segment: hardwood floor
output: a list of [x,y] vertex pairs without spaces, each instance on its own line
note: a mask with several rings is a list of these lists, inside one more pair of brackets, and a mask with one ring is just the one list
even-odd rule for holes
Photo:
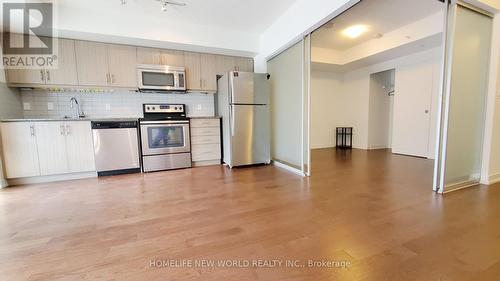
[[[0,191],[0,280],[281,280],[459,280],[498,280],[500,273],[500,188],[477,187],[440,196],[431,192],[432,161],[390,154],[386,151],[359,151],[337,153],[331,149],[313,151],[313,177],[304,179],[272,166],[264,166],[230,170],[217,166],[139,175],[128,175],[106,178],[8,188]],[[151,266],[149,262],[174,260],[178,263],[182,260],[239,261],[241,267],[233,267]],[[299,260],[298,266],[259,267],[243,264],[258,260]],[[308,260],[348,262],[348,266],[308,267]]]

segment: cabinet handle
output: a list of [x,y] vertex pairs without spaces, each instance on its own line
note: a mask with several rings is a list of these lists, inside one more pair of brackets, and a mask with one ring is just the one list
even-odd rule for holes
[[34,125],[31,125],[30,128],[30,133],[32,137],[36,136],[36,133]]
[[46,72],[47,81],[50,81],[51,79],[50,71],[48,69]]
[[108,72],[106,75],[106,80],[107,84],[110,84],[110,76]]
[[40,70],[41,80],[41,81],[45,81],[45,75],[43,70]]
[[71,135],[71,127],[68,125],[66,125],[66,135],[69,135],[67,136]]
[[114,84],[115,82],[115,75],[113,74],[111,74],[111,84]]
[[65,134],[65,126],[63,125],[60,126],[61,134],[63,137]]

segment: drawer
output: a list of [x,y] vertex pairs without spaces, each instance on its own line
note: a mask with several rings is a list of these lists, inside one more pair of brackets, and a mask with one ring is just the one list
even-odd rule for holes
[[192,160],[195,161],[201,161],[216,160],[221,159],[221,149],[220,144],[200,144],[198,145],[192,145]]
[[191,127],[195,128],[204,127],[219,127],[220,125],[220,119],[191,119]]
[[192,136],[191,139],[191,143],[192,145],[205,144],[220,144],[220,137],[219,135],[207,136],[197,135],[199,136]]
[[220,128],[218,127],[201,127],[197,128],[191,128],[191,136],[195,137],[196,136],[220,136]]

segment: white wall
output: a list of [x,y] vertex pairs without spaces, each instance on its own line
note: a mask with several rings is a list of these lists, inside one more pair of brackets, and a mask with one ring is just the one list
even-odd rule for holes
[[330,72],[312,71],[311,74],[311,135],[311,149],[335,147],[335,127],[340,126],[343,122],[342,118],[346,113],[346,106],[343,106],[344,93],[342,84],[343,75]]
[[[346,73],[319,72],[313,70],[312,74],[311,89],[311,100],[312,104],[311,111],[312,116],[311,125],[311,143],[313,148],[329,146],[333,146],[333,143],[329,143],[329,133],[317,132],[317,128],[323,131],[330,127],[331,128],[338,126],[350,126],[354,127],[353,147],[363,149],[369,149],[369,108],[370,76],[371,74],[393,69],[397,70],[402,67],[410,68],[423,63],[433,63],[439,65],[441,61],[441,48],[435,48],[430,50],[391,60],[359,69]],[[431,122],[429,135],[435,137],[436,126],[431,124],[437,124],[437,95],[437,91],[431,102]],[[434,158],[434,145],[429,145],[429,158]],[[433,77],[433,81],[439,81],[441,75],[437,70]],[[318,123],[322,121],[321,116],[328,116],[329,123],[324,124]],[[339,87],[340,84],[340,90],[334,91],[328,89],[331,87]],[[331,104],[335,111],[331,110],[323,104]],[[434,89],[440,85],[437,82],[433,85]],[[334,94],[330,95],[323,94],[328,91]],[[334,115],[338,112],[338,116],[329,116],[329,114]],[[338,99],[338,103],[332,102]],[[318,103],[322,106],[317,107]],[[340,107],[337,109],[337,103]],[[330,110],[325,113],[324,110]]]

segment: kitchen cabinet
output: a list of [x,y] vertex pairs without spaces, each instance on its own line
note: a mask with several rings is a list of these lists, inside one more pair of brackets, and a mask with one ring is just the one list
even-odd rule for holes
[[65,122],[66,145],[68,161],[68,173],[84,172],[95,171],[94,151],[91,124],[90,122],[74,121]]
[[217,71],[216,56],[209,54],[201,54],[200,58],[201,64],[201,89],[208,91],[217,91]]
[[162,63],[161,60],[161,51],[158,49],[150,48],[138,47],[137,50],[137,63],[140,64],[151,64],[158,65]]
[[34,125],[36,133],[36,137],[39,160],[40,171],[40,175],[44,176],[47,175],[53,175],[66,173],[68,164],[67,158],[66,147],[65,132],[64,123],[60,122],[35,122]]
[[75,41],[66,39],[58,39],[58,64],[56,68],[46,70],[45,80],[46,84],[55,85],[78,85],[77,66],[76,62],[75,45]]
[[233,57],[225,56],[217,56],[216,59],[216,70],[218,75],[224,75],[231,71],[234,71],[235,69],[235,60]]
[[3,154],[4,160],[5,178],[15,178],[39,176],[40,172],[36,139],[36,132],[33,123],[27,122],[14,122],[10,123],[2,123],[0,124]]
[[137,51],[135,47],[108,44],[83,41],[76,41],[76,52],[78,76],[80,86],[109,86],[133,88],[137,87]]
[[161,50],[160,55],[161,53],[161,64],[164,65],[182,67],[184,67],[185,63],[184,58],[184,53],[183,51],[173,50]]
[[184,55],[185,64],[186,72],[186,82],[188,90],[202,90],[201,83],[201,58],[199,53],[185,52]]
[[[43,85],[47,84],[52,85],[78,85],[76,66],[75,49],[74,40],[64,39],[59,39],[56,41],[58,45],[57,58],[57,67],[50,69],[8,69],[6,72],[6,81],[11,84],[32,84],[36,85],[38,84]],[[15,40],[20,40],[23,36],[15,34],[11,37]]]
[[137,57],[136,55],[137,51],[135,47],[128,46],[122,45],[108,45],[108,72],[109,77],[108,84],[111,86],[133,88],[137,87],[138,83],[137,82],[138,77],[137,70]]
[[249,58],[248,58],[239,57],[235,58],[235,71],[248,72],[253,72],[253,67],[254,69],[253,63],[253,59]]
[[108,64],[108,48],[107,44],[85,41],[76,41],[75,47],[76,51],[77,66],[77,70],[80,86],[108,86],[109,79]]
[[221,163],[221,151],[220,128],[220,119],[216,118],[197,118],[191,120],[191,137],[192,155],[193,165],[197,166],[216,165]]
[[10,179],[54,175],[60,175],[72,173],[90,172],[95,171],[93,144],[91,125],[89,121],[48,121],[44,122],[5,122],[1,123],[1,128],[2,144],[6,169],[6,177]]

